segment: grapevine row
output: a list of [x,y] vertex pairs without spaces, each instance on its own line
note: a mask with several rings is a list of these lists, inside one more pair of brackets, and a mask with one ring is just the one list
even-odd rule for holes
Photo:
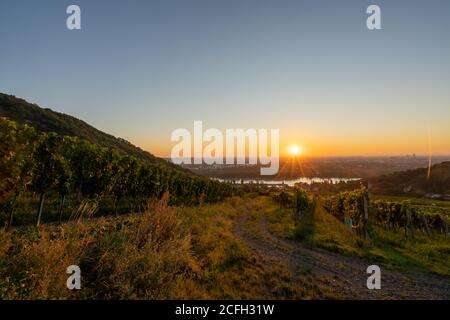
[[40,223],[46,195],[50,193],[57,193],[60,199],[60,211],[62,212],[66,195],[74,194],[88,200],[96,201],[106,196],[113,198],[115,203],[124,198],[140,199],[159,198],[169,192],[171,204],[194,204],[202,201],[209,202],[219,201],[232,194],[234,189],[231,185],[214,181],[158,164],[149,162],[125,155],[114,149],[104,148],[75,137],[63,136],[52,133],[39,133],[27,125],[21,126],[5,118],[0,118],[0,202],[8,208],[10,225],[12,221],[15,200],[22,194],[29,193],[37,194],[40,199],[35,222]]
[[367,188],[363,187],[352,191],[341,192],[335,195],[324,197],[323,201],[323,205],[326,210],[341,221],[344,222],[357,232],[361,236],[368,238],[368,212],[369,200]]
[[399,202],[391,202],[383,200],[379,200],[371,201],[369,207],[369,197],[366,187],[352,191],[339,193],[335,195],[324,197],[323,202],[324,207],[328,212],[336,217],[341,221],[346,222],[350,221],[353,228],[360,230],[366,222],[364,218],[365,208],[367,204],[368,223],[369,220],[382,228],[396,232],[404,231],[406,238],[414,238],[414,231],[419,230],[430,237],[435,232],[448,235],[448,222],[446,217],[443,213],[435,212],[428,207],[413,205],[407,201]]
[[372,202],[375,223],[383,228],[397,232],[401,229],[405,229],[405,233],[407,233],[409,228],[410,235],[406,234],[407,237],[414,237],[414,230],[419,230],[431,237],[431,231],[446,234],[448,234],[448,223],[444,215],[437,213],[433,214],[429,207],[423,206],[417,206],[411,205],[408,201],[398,202],[391,202],[383,200],[377,200]]

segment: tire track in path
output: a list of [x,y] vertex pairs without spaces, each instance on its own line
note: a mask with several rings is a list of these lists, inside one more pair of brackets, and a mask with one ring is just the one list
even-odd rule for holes
[[244,242],[248,246],[260,257],[263,262],[268,264],[279,263],[289,268],[293,276],[293,282],[303,279],[308,275],[314,276],[321,286],[326,286],[344,298],[359,299],[450,299],[450,277],[419,273],[409,274],[403,273],[397,270],[388,269],[381,266],[381,290],[368,290],[366,284],[368,275],[366,271],[367,267],[378,262],[354,256],[349,256],[305,245],[298,242],[278,237],[269,232],[265,214],[259,214],[257,221],[250,220],[248,215],[243,214],[236,220],[235,232]]

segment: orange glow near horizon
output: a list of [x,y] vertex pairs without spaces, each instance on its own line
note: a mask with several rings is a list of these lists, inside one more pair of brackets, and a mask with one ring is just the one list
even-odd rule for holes
[[[408,145],[401,142],[389,145],[381,141],[372,144],[354,143],[329,143],[317,145],[313,148],[310,147],[287,144],[280,145],[280,157],[328,157],[341,156],[345,157],[354,156],[404,156],[408,155],[429,156],[428,146],[422,146],[421,144],[413,145]],[[159,157],[169,158],[172,145],[158,145],[140,145],[141,148]],[[443,147],[437,146],[433,148],[433,155],[450,155],[450,151]]]
[[[332,140],[325,137],[308,137],[301,139],[297,137],[287,137],[284,139],[280,139],[280,157],[300,157],[305,158],[309,157],[372,156],[407,156],[405,155],[429,156],[430,152],[430,145],[432,145],[433,155],[450,155],[450,142],[448,137],[436,137],[432,140],[429,136],[400,137],[402,136],[390,137],[381,135],[370,139],[360,136],[350,140],[343,137],[334,137]],[[142,141],[136,141],[136,144],[145,150],[157,156],[166,158],[170,157],[171,149],[175,144],[171,142],[163,143],[160,141],[154,141],[150,143]],[[205,142],[204,146],[208,145]]]

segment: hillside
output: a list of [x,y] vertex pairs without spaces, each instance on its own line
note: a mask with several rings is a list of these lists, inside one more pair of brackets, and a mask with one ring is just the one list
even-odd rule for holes
[[428,180],[428,168],[421,168],[413,170],[402,171],[387,175],[383,175],[369,179],[371,186],[371,192],[381,194],[406,195],[422,196],[428,194],[450,195],[450,161],[446,161],[432,166],[430,172],[430,176]]
[[42,132],[55,132],[61,135],[74,136],[84,139],[92,143],[105,147],[117,149],[126,154],[154,163],[163,163],[169,166],[176,167],[162,159],[158,158],[123,139],[112,136],[97,129],[83,121],[69,115],[57,112],[47,108],[42,108],[37,105],[11,95],[0,93],[0,116],[4,116],[20,124],[27,124]]

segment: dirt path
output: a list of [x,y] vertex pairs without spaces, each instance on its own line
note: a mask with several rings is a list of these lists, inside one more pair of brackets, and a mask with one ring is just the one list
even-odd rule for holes
[[236,222],[235,232],[266,264],[279,263],[289,268],[293,276],[292,281],[297,281],[307,275],[313,275],[319,281],[321,286],[326,286],[334,291],[339,293],[339,297],[355,299],[450,299],[450,277],[445,277],[429,274],[405,274],[398,271],[381,267],[381,290],[368,290],[366,284],[368,275],[366,271],[367,267],[378,262],[357,257],[347,256],[317,248],[307,246],[300,243],[275,236],[269,232],[265,214],[258,215],[258,221],[250,221],[248,215],[241,215]]

